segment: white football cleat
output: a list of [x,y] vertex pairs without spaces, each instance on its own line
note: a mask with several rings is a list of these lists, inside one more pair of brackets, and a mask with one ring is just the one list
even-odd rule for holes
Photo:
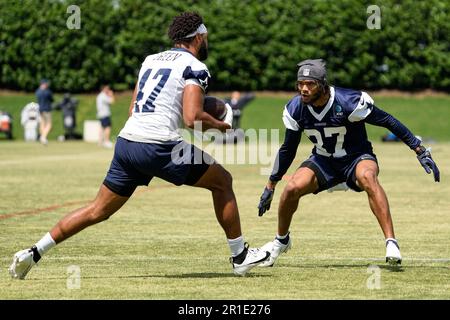
[[389,239],[386,239],[386,262],[393,266],[401,265],[402,259],[398,244],[396,240],[391,238],[387,238]]
[[[34,250],[35,247],[28,249],[19,251],[14,255],[12,263],[8,270],[10,274],[13,279],[19,279],[23,280],[27,274],[36,263],[35,260],[39,260],[40,256],[36,249]],[[37,251],[37,257],[35,257]]]
[[[241,254],[236,257],[230,257],[230,261],[232,265],[234,274],[241,276],[245,276],[248,271],[254,267],[265,261],[269,258],[270,254],[269,252],[262,250],[258,248],[249,248],[247,243],[245,243],[245,249]],[[236,262],[241,259],[245,253],[245,257],[241,263]]]
[[259,265],[262,267],[273,267],[274,263],[281,253],[285,253],[289,251],[291,249],[292,245],[292,241],[289,235],[289,239],[287,244],[286,245],[282,243],[276,238],[272,241],[267,243],[262,247],[261,246],[261,250],[265,250],[270,252],[270,257],[263,263]]

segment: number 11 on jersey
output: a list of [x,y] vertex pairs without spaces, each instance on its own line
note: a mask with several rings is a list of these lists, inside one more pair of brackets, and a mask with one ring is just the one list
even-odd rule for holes
[[[150,81],[152,84],[157,82],[153,80],[155,80],[160,76],[162,77],[157,84],[156,83],[144,104],[139,103],[142,99],[144,95],[144,91],[149,91],[152,87],[145,88],[147,81],[152,73],[152,69],[147,69],[141,78],[139,82],[139,90],[137,94],[135,103],[134,108],[134,112],[138,113],[141,112],[154,112],[155,109],[154,102],[166,83],[169,77],[172,70],[167,68],[163,68],[158,70]],[[141,109],[139,108],[141,105]]]

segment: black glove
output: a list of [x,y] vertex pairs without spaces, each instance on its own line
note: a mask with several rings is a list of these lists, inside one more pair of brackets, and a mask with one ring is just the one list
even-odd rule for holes
[[440,173],[438,168],[431,156],[430,149],[431,148],[426,148],[422,146],[419,148],[421,149],[417,154],[417,158],[426,172],[426,173],[430,174],[432,170],[433,172],[435,182],[439,182],[440,180]]
[[258,215],[261,216],[268,210],[270,209],[270,207],[273,197],[275,189],[273,189],[271,190],[266,187],[265,188],[262,195],[261,194],[260,202],[258,206],[259,211]]

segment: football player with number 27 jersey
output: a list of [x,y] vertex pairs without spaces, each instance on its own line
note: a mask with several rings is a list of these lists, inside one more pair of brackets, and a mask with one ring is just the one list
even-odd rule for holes
[[314,145],[311,156],[303,162],[290,179],[281,196],[278,211],[278,231],[274,240],[260,248],[271,252],[271,257],[260,266],[273,266],[279,255],[291,248],[292,242],[289,232],[292,216],[297,209],[300,198],[311,193],[316,194],[324,190],[351,189],[358,192],[365,191],[368,196],[370,207],[377,219],[385,237],[386,251],[386,261],[392,265],[400,265],[402,259],[395,235],[387,197],[377,178],[379,170],[377,160],[367,136],[365,127],[366,123],[387,128],[403,141],[407,146],[416,152],[419,161],[428,174],[432,172],[437,183],[440,179],[439,170],[430,153],[406,127],[391,115],[376,107],[372,98],[366,92],[330,86],[327,82],[325,62],[320,59],[309,59],[298,63],[297,88],[299,93],[286,104],[282,117],[286,128],[285,140],[278,153],[272,173],[261,197],[258,208],[260,217],[269,210],[277,182],[281,179],[293,162],[303,132]]

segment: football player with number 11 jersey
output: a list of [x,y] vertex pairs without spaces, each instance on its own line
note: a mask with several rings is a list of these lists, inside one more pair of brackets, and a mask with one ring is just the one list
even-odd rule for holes
[[17,252],[9,269],[11,276],[16,279],[24,279],[30,270],[48,250],[87,227],[107,219],[124,205],[138,186],[148,185],[153,177],[158,177],[176,185],[185,185],[208,189],[212,194],[216,217],[226,235],[231,253],[230,261],[234,274],[243,276],[252,268],[268,259],[270,254],[256,248],[249,248],[242,236],[238,209],[232,186],[232,176],[207,153],[182,140],[179,129],[183,122],[187,127],[194,128],[195,122],[201,122],[202,131],[213,128],[223,131],[231,128],[232,118],[232,111],[230,106],[224,121],[219,121],[203,110],[204,99],[208,86],[210,75],[206,65],[200,61],[207,59],[208,52],[207,29],[201,16],[196,13],[186,12],[175,17],[167,33],[175,45],[172,49],[148,56],[143,62],[130,106],[129,118],[119,135],[110,168],[95,199],[84,207],[70,213],[56,224],[43,238],[30,248]]

